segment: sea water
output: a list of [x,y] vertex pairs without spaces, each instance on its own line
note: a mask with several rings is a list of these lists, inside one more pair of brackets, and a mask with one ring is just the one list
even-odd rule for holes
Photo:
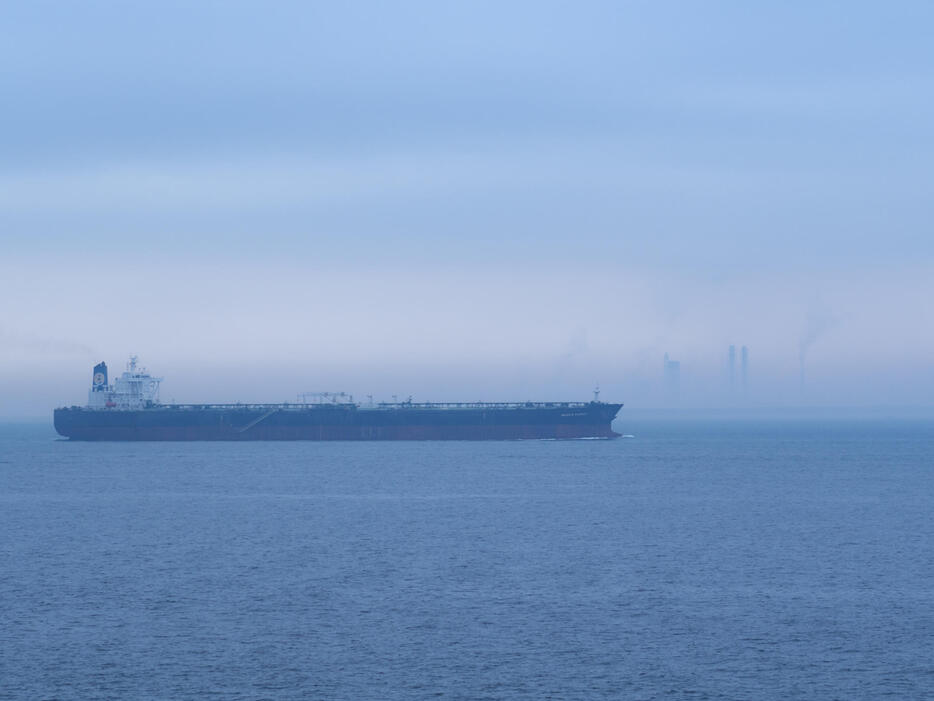
[[348,443],[79,443],[56,440],[47,425],[0,427],[0,699],[420,699],[724,698],[729,699],[917,699],[934,693],[934,423],[921,421],[642,421],[619,426],[634,438],[607,441]]

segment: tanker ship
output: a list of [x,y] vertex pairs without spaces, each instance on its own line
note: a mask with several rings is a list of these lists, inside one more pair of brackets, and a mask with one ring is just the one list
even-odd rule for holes
[[73,440],[99,441],[286,440],[484,440],[610,438],[619,436],[610,425],[623,405],[599,401],[599,389],[591,402],[530,402],[418,403],[411,401],[384,403],[358,403],[344,393],[301,395],[296,403],[268,404],[166,404],[159,402],[159,379],[140,367],[134,355],[122,375],[109,385],[106,362],[95,366],[87,405],[54,409],[54,427],[59,434]]

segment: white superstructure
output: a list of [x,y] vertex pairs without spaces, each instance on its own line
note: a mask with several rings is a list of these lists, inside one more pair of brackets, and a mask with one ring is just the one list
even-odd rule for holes
[[137,366],[137,356],[130,356],[126,369],[111,385],[107,384],[106,364],[102,363],[95,368],[92,387],[89,392],[88,408],[141,409],[158,402],[159,384],[163,378],[151,376],[146,369]]

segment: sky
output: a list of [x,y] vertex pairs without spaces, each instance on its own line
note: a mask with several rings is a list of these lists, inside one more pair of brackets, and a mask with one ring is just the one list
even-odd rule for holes
[[[0,17],[0,417],[44,416],[55,406],[84,403],[93,364],[105,359],[118,372],[131,352],[164,380],[162,398],[180,401],[293,401],[299,392],[336,391],[425,400],[587,399],[598,384],[603,398],[641,407],[931,406],[934,393],[934,196],[934,5],[928,2],[358,2],[37,2],[4,4]],[[726,366],[728,345],[750,348],[747,391],[730,390]],[[665,390],[663,354],[682,363],[677,394]]]

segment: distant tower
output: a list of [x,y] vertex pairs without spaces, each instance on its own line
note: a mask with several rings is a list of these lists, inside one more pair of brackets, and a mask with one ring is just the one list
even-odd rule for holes
[[680,392],[680,362],[671,360],[668,353],[665,353],[663,363],[666,400],[671,404],[677,404]]
[[745,398],[747,391],[748,363],[748,348],[744,345],[741,349],[741,384],[742,392]]
[[729,387],[731,394],[734,390],[735,382],[735,359],[736,354],[735,349],[735,345],[729,345],[728,357]]

